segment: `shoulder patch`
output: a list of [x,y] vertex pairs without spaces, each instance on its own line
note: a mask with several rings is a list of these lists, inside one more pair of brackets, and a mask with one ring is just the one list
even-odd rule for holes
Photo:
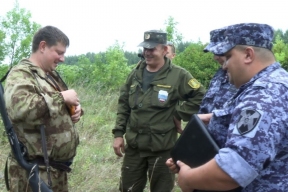
[[195,78],[193,78],[189,80],[188,83],[189,86],[194,89],[198,89],[201,85]]
[[238,131],[240,135],[243,135],[250,132],[251,131],[257,126],[259,121],[261,118],[261,114],[256,110],[251,109],[247,109],[242,111],[241,112],[239,119],[236,125]]

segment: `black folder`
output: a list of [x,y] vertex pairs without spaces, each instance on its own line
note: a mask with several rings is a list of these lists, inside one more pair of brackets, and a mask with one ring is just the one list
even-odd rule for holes
[[188,123],[180,136],[171,151],[171,156],[175,164],[179,160],[183,162],[191,167],[197,167],[204,164],[213,158],[219,151],[219,147],[210,134],[207,129],[206,126],[198,116],[197,114],[194,114]]
[[[219,147],[208,131],[205,124],[199,118],[197,114],[194,114],[188,123],[180,136],[171,151],[171,156],[175,164],[179,160],[183,162],[191,167],[197,167],[204,164],[214,158],[214,157],[218,152],[220,148]],[[242,188],[238,186],[238,188],[226,191],[225,192],[241,192]],[[212,190],[211,191],[201,190],[195,190],[195,192],[217,192]],[[224,191],[216,191],[218,192],[222,192]]]

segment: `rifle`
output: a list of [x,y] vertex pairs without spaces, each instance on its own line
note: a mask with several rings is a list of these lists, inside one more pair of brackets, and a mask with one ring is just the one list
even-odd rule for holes
[[[39,175],[39,168],[38,164],[35,164],[29,163],[24,159],[25,152],[26,151],[22,150],[24,146],[19,141],[16,134],[15,133],[11,122],[8,117],[4,100],[4,91],[1,81],[0,83],[0,110],[4,125],[6,134],[7,134],[10,145],[14,156],[20,166],[27,171],[28,176],[29,184],[33,192],[53,192],[49,186],[42,180],[41,179]],[[9,186],[7,181],[6,184],[7,190],[9,190]]]

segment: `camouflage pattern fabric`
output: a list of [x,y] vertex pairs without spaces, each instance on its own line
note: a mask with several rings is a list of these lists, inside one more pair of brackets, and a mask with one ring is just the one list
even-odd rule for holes
[[272,43],[274,32],[272,27],[268,25],[264,24],[248,23],[243,23],[239,24],[228,26],[226,31],[224,32],[225,40],[212,47],[209,48],[211,52],[212,52],[217,55],[222,55],[230,50],[237,45],[248,45],[252,46],[265,48],[269,50],[271,50],[273,45]]
[[[10,192],[32,192],[32,189],[30,188],[29,183],[27,179],[27,172],[19,166],[15,159],[14,160],[11,156],[8,160],[9,170],[8,168],[9,174],[9,180]],[[68,182],[67,173],[68,172],[56,170],[58,169],[51,168],[51,172],[50,172],[52,184],[52,191],[55,192],[68,192]],[[39,175],[44,182],[48,184],[48,179],[46,170],[45,166],[39,166]]]
[[211,47],[213,47],[218,44],[216,43],[222,42],[225,38],[224,34],[227,28],[228,27],[223,27],[225,28],[216,29],[211,31],[210,34],[210,40],[209,44],[205,47],[203,51],[206,52],[211,52]]
[[[224,103],[234,95],[237,91],[236,87],[233,85],[231,85],[228,79],[227,72],[222,69],[222,66],[216,73],[211,80],[209,85],[208,90],[203,99],[200,107],[199,114],[203,114],[210,113],[214,110],[212,109],[218,109],[222,108]],[[206,52],[213,52],[211,51],[211,47],[213,47],[224,40],[225,38],[224,34],[227,28],[225,26],[224,28],[216,29],[211,31],[210,34],[210,43],[205,47],[203,51]]]
[[222,148],[215,157],[217,164],[239,184],[243,187],[243,192],[268,191],[286,192],[288,187],[288,131],[288,73],[281,67],[279,63],[274,63],[263,70],[256,75],[248,82],[240,87],[236,95],[225,104],[223,109],[215,110],[208,128],[217,142]]
[[218,69],[218,70],[211,80],[207,91],[204,97],[200,106],[199,114],[204,114],[211,113],[214,109],[218,109],[222,108],[224,103],[228,101],[237,91],[237,89],[234,85],[230,84],[228,79],[227,72],[225,71],[221,68]]
[[[76,154],[76,149],[79,143],[79,139],[78,135],[65,104],[62,95],[53,86],[42,69],[34,65],[29,60],[25,59],[20,61],[20,63],[11,70],[7,78],[5,86],[5,91],[4,95],[8,114],[18,138],[25,146],[27,150],[27,159],[32,160],[38,157],[43,157],[43,153],[41,143],[41,138],[39,125],[43,124],[47,127],[45,128],[46,136],[48,158],[54,161],[65,162],[72,159]],[[61,87],[65,89],[65,85],[56,73],[54,73],[49,75],[51,75],[59,85]],[[17,175],[12,175],[16,180]],[[19,183],[22,178],[18,178]]]

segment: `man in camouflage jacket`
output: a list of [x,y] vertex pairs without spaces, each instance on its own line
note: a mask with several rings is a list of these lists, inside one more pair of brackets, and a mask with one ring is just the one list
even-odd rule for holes
[[[7,78],[5,86],[5,93],[4,95],[8,114],[20,142],[25,146],[26,152],[25,158],[29,162],[37,163],[40,167],[39,175],[44,182],[48,184],[48,178],[44,162],[42,146],[41,142],[40,125],[44,125],[46,135],[47,151],[48,157],[51,164],[51,170],[50,172],[53,191],[63,192],[68,191],[67,176],[67,171],[54,166],[52,164],[60,164],[69,167],[73,158],[76,154],[76,149],[79,143],[78,135],[74,123],[78,122],[83,112],[80,106],[79,100],[75,91],[71,89],[69,90],[55,70],[58,62],[63,62],[66,49],[69,45],[69,39],[64,33],[55,27],[49,26],[42,28],[34,35],[32,49],[32,53],[30,58],[21,60],[18,65],[12,68]],[[10,191],[26,191],[28,185],[28,191],[32,191],[28,184],[28,180],[26,170],[19,166],[13,155],[10,155],[8,161],[8,167]],[[76,111],[69,111],[74,108]]]

